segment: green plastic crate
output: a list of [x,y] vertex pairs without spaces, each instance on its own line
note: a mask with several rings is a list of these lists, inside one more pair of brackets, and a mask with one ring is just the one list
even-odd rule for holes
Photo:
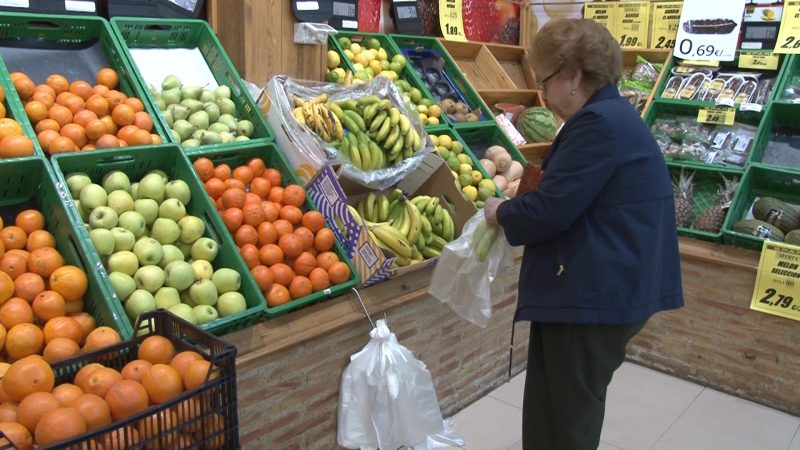
[[[724,184],[723,175],[730,180],[732,177],[741,178],[742,174],[739,171],[723,168],[712,167],[708,168],[687,168],[668,163],[670,176],[676,184],[682,169],[689,173],[694,173],[693,182],[693,198],[694,214],[692,220],[693,224],[695,220],[697,220],[704,210],[715,203],[716,195],[718,191]],[[714,233],[678,226],[677,229],[679,235],[712,242],[721,242],[723,233],[721,228],[719,232]]]
[[9,72],[6,67],[4,61],[0,57],[0,84],[5,94],[4,104],[6,111],[6,117],[15,119],[21,126],[25,135],[32,140],[34,148],[34,156],[39,157],[45,157],[37,138],[34,130],[24,110],[24,107],[17,93],[9,76]]
[[[473,167],[481,173],[484,179],[491,179],[479,160],[458,132],[457,130],[446,126],[440,126],[438,127],[426,130],[429,135],[437,135],[435,136],[445,135],[449,136],[455,141],[460,141],[464,148],[462,152],[469,156],[473,164]],[[505,200],[505,197],[500,189],[496,188],[495,192],[496,192],[495,196]]]
[[[200,20],[162,19],[150,18],[124,18],[116,17],[111,20],[111,25],[120,43],[125,56],[132,67],[137,81],[146,92],[147,102],[156,110],[155,100],[135,62],[130,52],[131,48],[158,48],[162,49],[183,48],[199,48],[217,83],[231,87],[231,98],[236,106],[238,118],[250,120],[254,126],[253,141],[264,143],[274,140],[274,135],[257,105],[251,96],[216,35],[207,22]],[[239,144],[232,142],[200,146],[209,150],[233,148]],[[155,116],[165,130],[171,130],[160,112]],[[177,143],[172,133],[168,132],[165,142]]]
[[68,198],[69,194],[59,186],[46,161],[42,158],[31,158],[10,160],[0,162],[0,213],[5,224],[13,224],[15,216],[22,210],[34,208],[42,212],[46,219],[46,229],[55,237],[57,249],[67,264],[77,266],[86,272],[89,287],[83,298],[85,311],[91,314],[96,320],[98,325],[108,326],[118,331],[124,340],[132,337],[132,328],[120,303],[108,295],[108,281],[104,273],[98,270],[99,261],[83,250],[81,239],[85,239],[78,231],[83,231],[82,224],[79,230],[73,225],[67,206],[62,199]]
[[755,199],[767,196],[776,198],[790,204],[800,205],[800,174],[794,172],[752,163],[748,168],[742,178],[723,226],[723,241],[728,244],[754,250],[761,250],[763,242],[763,238],[733,231],[733,225],[746,217]]
[[[212,264],[215,270],[224,267],[230,268],[242,274],[242,282],[240,291],[246,299],[247,309],[239,313],[204,324],[200,327],[209,332],[220,335],[246,328],[263,318],[265,311],[265,303],[258,288],[252,278],[245,275],[248,270],[229,234],[206,193],[202,183],[196,175],[192,166],[179,147],[175,145],[164,145],[131,149],[97,150],[97,151],[55,155],[52,159],[54,171],[60,182],[65,185],[66,175],[75,172],[86,172],[95,183],[100,183],[104,175],[112,170],[119,170],[127,174],[134,183],[151,170],[158,169],[165,171],[170,179],[180,179],[186,182],[191,190],[191,201],[186,207],[187,213],[201,218],[205,224],[205,236],[215,240],[219,246],[218,253]],[[85,228],[74,203],[70,202],[69,212],[74,226],[77,230],[82,251],[93,259],[92,265],[98,268],[98,272],[104,280],[104,291],[107,297],[119,302],[107,278],[106,272]],[[130,326],[127,316],[123,315],[123,320]],[[69,199],[69,193],[65,192],[65,196]]]
[[[284,186],[291,184],[302,185],[294,174],[288,161],[281,150],[274,143],[260,144],[245,143],[237,148],[207,153],[200,151],[193,151],[187,155],[192,162],[201,157],[210,158],[215,165],[224,163],[229,165],[232,169],[244,164],[253,157],[258,157],[264,160],[266,167],[276,168],[281,174]],[[359,277],[353,264],[337,240],[333,250],[341,261],[345,262],[350,267],[350,277],[347,281],[299,299],[293,300],[275,307],[265,306],[267,316],[272,317],[279,316],[302,307],[344,294],[354,288]],[[307,197],[303,211],[317,210],[316,205]],[[266,304],[263,295],[259,292],[262,303]],[[242,271],[243,277],[250,277],[249,269],[247,275]]]
[[[425,50],[434,52],[439,55],[443,63],[443,69],[446,74],[454,84],[456,88],[472,110],[479,109],[483,116],[481,122],[489,122],[494,123],[494,116],[491,110],[485,103],[472,86],[444,47],[440,43],[437,38],[405,35],[393,35],[389,36],[399,50],[405,52],[411,50]],[[448,123],[455,127],[468,126],[471,122],[465,122],[461,123],[453,122],[448,119]],[[420,84],[426,86],[415,69],[414,76],[418,79]],[[430,94],[430,89],[426,94]]]
[[750,153],[748,162],[768,166],[794,171],[800,171],[800,165],[793,167],[785,166],[773,163],[764,162],[765,153],[769,144],[775,128],[780,128],[788,130],[794,130],[800,135],[800,105],[796,105],[785,103],[773,102],[768,108],[760,125],[755,144]]
[[797,55],[787,55],[782,66],[779,78],[776,82],[776,86],[771,101],[778,103],[785,103],[792,104],[796,102],[787,99],[783,99],[783,93],[786,88],[791,82],[794,76],[800,75],[800,57]]
[[[105,19],[93,16],[41,15],[15,13],[1,13],[0,18],[0,53],[5,59],[5,67],[0,68],[4,82],[10,83],[9,72],[23,71],[37,84],[44,83],[47,76],[53,73],[60,73],[71,82],[80,79],[94,84],[97,71],[104,67],[112,67],[119,75],[119,83],[116,89],[130,96],[134,96],[142,100],[146,112],[153,117],[153,128],[151,133],[157,134],[165,141],[167,137],[166,128],[158,120],[157,109],[145,99],[150,95],[136,80],[136,74],[117,41],[110,25]],[[15,113],[27,131],[33,134],[33,129],[24,111],[23,105],[16,92],[12,89]],[[41,150],[37,140],[36,146]]]

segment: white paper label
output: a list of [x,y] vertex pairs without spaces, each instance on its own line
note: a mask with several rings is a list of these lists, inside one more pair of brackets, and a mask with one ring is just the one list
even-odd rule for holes
[[296,3],[297,9],[299,11],[312,11],[319,10],[319,3],[316,1],[301,1]]
[[716,101],[716,105],[719,106],[726,106],[732,107],[736,106],[733,99],[717,99]]
[[740,106],[740,110],[743,111],[748,111],[761,112],[763,109],[763,105],[755,103],[742,103]]
[[0,6],[11,7],[25,8],[29,8],[30,7],[29,0],[0,0]]
[[65,8],[67,11],[86,12],[96,12],[96,6],[94,1],[70,0],[65,0]]
[[674,49],[674,56],[685,59],[699,59],[723,61],[734,61],[745,4],[745,0],[685,0],[682,9],[679,28]]
[[343,20],[342,23],[342,27],[345,28],[354,29],[358,30],[358,21],[350,20]]

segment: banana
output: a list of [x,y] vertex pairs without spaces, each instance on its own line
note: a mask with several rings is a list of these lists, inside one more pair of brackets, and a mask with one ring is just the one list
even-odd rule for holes
[[376,197],[375,192],[370,192],[366,198],[366,203],[365,208],[367,221],[368,220],[373,222],[377,222]]
[[383,144],[384,149],[391,150],[396,142],[400,135],[400,131],[398,126],[393,126],[389,134]]
[[411,128],[410,124],[410,120],[404,115],[400,115],[399,122],[400,128],[403,135],[407,134]]
[[403,191],[399,188],[395,188],[389,195],[389,199],[390,203],[395,203],[393,202],[397,201],[403,197]]
[[421,226],[420,213],[417,207],[413,203],[406,201],[405,205],[409,218],[409,233],[407,234],[409,243],[414,244],[416,243],[420,235],[421,230]]
[[372,166],[372,162],[371,155],[368,148],[368,144],[369,138],[363,132],[359,132],[357,136],[359,155],[362,161],[362,170],[371,170]]
[[378,112],[378,106],[377,104],[373,104],[368,106],[363,110],[363,118],[367,123],[371,123],[372,119],[375,118]]
[[473,247],[474,249],[476,259],[480,262],[484,261],[488,255],[488,253],[499,233],[499,225],[488,225],[488,223],[479,238],[476,245]]
[[300,107],[296,107],[294,110],[294,116],[297,121],[301,124],[303,125],[307,125],[303,113],[303,109],[300,105]]
[[356,110],[358,105],[356,101],[354,100],[345,100],[337,103],[339,107],[343,110]]
[[404,140],[402,136],[400,136],[396,141],[391,150],[390,153],[399,153],[403,148]]
[[446,245],[448,243],[445,239],[440,236],[433,234],[430,238],[428,242],[428,246],[436,250],[442,251],[442,250]]
[[343,111],[339,104],[332,102],[328,102],[327,105],[330,110],[335,114],[337,118],[341,121],[341,120],[343,116]]
[[428,246],[428,247],[423,248],[421,251],[422,255],[425,259],[429,259],[434,258],[440,256],[441,251]]
[[398,255],[395,259],[393,264],[397,267],[403,267],[407,266],[411,264],[411,262],[410,258],[403,257]]
[[378,213],[378,221],[384,222],[388,220],[389,212],[389,201],[387,195],[380,195],[379,200],[377,207]]
[[352,133],[355,133],[361,130],[356,122],[353,121],[352,118],[345,114],[342,120],[344,127],[345,128]]
[[315,123],[314,121],[312,108],[310,103],[304,103],[302,107],[305,122],[309,127],[313,128]]
[[443,232],[443,225],[440,221],[439,223],[432,222],[432,228],[433,232],[437,235],[442,236]]
[[375,143],[368,139],[367,145],[368,151],[372,162],[371,169],[372,170],[380,169],[384,167],[383,162],[383,154],[380,149]]
[[361,131],[366,131],[366,124],[363,117],[356,112],[351,110],[344,111],[344,115],[349,118],[358,126]]
[[366,219],[365,202],[363,198],[361,201],[357,202],[356,206],[356,210],[358,214],[362,221],[362,223],[365,217]]
[[430,197],[427,204],[425,208],[426,213],[430,214],[435,212],[436,207],[440,205],[440,198],[438,197],[432,197],[434,196]]
[[327,102],[328,98],[328,94],[327,93],[323,93],[309,101],[310,103],[315,104],[323,103]]
[[364,225],[364,222],[361,215],[356,208],[351,205],[348,204],[347,207],[349,211],[353,217],[356,222],[357,223],[362,226]]
[[376,136],[375,141],[379,143],[384,141],[388,135],[391,128],[391,121],[388,116],[384,121]]
[[378,241],[386,245],[393,252],[399,256],[410,258],[412,254],[411,247],[403,235],[388,224],[381,225],[375,225],[369,226],[370,231],[372,231]]
[[386,119],[388,115],[385,111],[381,111],[374,119],[371,123],[369,129],[369,131],[374,133],[378,132],[385,119]]
[[400,121],[400,112],[397,108],[393,107],[389,109],[389,112],[391,119],[392,126],[397,126]]
[[384,110],[386,110],[390,108],[391,106],[391,101],[388,99],[381,99],[379,103],[379,109]]
[[[404,205],[400,209],[399,216],[399,220],[392,223],[392,227],[399,231],[402,235],[408,238],[409,234],[411,230],[411,219]],[[408,242],[413,245],[410,241]]]
[[431,198],[430,196],[424,195],[419,195],[410,200],[410,201],[414,203],[420,211],[421,213],[425,214],[427,205]]
[[414,153],[412,147],[410,146],[406,146],[401,149],[402,151],[402,155],[403,159],[406,159],[412,157]]
[[343,84],[344,86],[348,86],[352,84],[353,76],[353,75],[352,71],[348,70],[347,71],[344,80]]
[[426,236],[426,242],[429,241],[428,237],[432,236],[432,226],[428,218],[424,214],[420,214],[421,229],[422,235]]
[[340,141],[338,146],[337,147],[339,154],[349,159],[350,158],[349,141],[349,140],[345,138]]
[[439,206],[438,203],[435,207],[433,215],[433,223],[437,223],[438,224],[443,222],[443,219],[444,211],[440,204]]
[[344,136],[344,130],[341,122],[338,116],[331,110],[329,110],[329,115],[331,119],[333,126],[333,131],[334,137],[338,140],[342,140]]
[[455,226],[451,216],[448,212],[444,211],[443,216],[441,237],[448,242],[452,241],[455,237]]
[[411,260],[414,261],[421,261],[424,259],[423,254],[418,246],[412,246],[412,255]]
[[381,101],[378,97],[373,95],[368,95],[370,96],[364,96],[358,99],[357,103],[359,106],[363,106],[370,105],[375,103],[379,103]]
[[298,97],[294,95],[292,95],[290,96],[294,106],[297,107],[302,107],[305,102]]

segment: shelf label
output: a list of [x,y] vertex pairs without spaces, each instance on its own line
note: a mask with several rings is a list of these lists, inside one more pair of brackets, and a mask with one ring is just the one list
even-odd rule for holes
[[439,16],[440,26],[443,36],[447,40],[467,42],[464,30],[462,11],[462,0],[439,0]]
[[763,111],[763,105],[755,103],[741,103],[739,109],[744,112],[744,111],[761,112]]
[[796,0],[785,0],[781,23],[774,52],[777,53],[796,54],[800,53],[800,1]]
[[738,40],[746,0],[684,0],[674,51],[674,56],[685,59],[707,59],[723,61],[731,61],[735,59]]
[[778,54],[770,52],[741,50],[739,57],[739,68],[747,69],[766,70],[777,70],[779,65],[780,57]]
[[720,63],[718,60],[686,60],[685,59],[684,64],[694,66],[719,67]]
[[795,320],[800,320],[800,247],[792,245],[764,240],[750,307],[751,309]]
[[698,113],[697,120],[698,123],[725,125],[732,126],[735,121],[735,109],[728,107],[719,107],[715,108],[701,108]]
[[617,4],[613,3],[587,3],[584,6],[584,18],[593,20],[603,25],[610,31],[613,36],[618,36],[615,29],[617,10]]
[[682,6],[683,2],[651,2],[652,23],[652,27],[650,31],[650,48],[657,49],[673,49],[675,45],[675,39],[677,34]]
[[646,2],[629,2],[625,3],[618,3],[615,15],[614,35],[622,48],[646,48],[647,44],[649,15],[649,4]]

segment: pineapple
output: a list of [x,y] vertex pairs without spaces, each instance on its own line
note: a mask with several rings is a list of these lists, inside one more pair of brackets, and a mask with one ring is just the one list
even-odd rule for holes
[[693,181],[694,173],[687,175],[685,171],[681,168],[680,177],[677,181],[673,182],[673,187],[675,202],[675,215],[677,225],[681,227],[689,227],[694,216],[693,195]]
[[717,233],[721,229],[726,213],[738,184],[739,179],[735,177],[728,179],[723,176],[724,184],[718,192],[714,204],[703,211],[693,226],[695,230]]

